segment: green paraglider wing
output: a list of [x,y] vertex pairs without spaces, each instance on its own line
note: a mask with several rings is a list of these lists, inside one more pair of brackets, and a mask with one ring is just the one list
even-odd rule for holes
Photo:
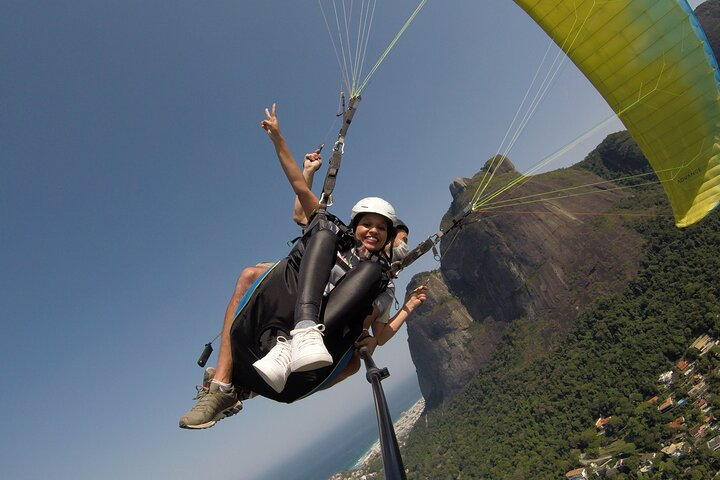
[[718,66],[704,33],[686,0],[515,0],[550,36],[591,82],[621,119],[648,159],[663,185],[672,206],[677,226],[684,227],[699,221],[720,202],[720,99]]

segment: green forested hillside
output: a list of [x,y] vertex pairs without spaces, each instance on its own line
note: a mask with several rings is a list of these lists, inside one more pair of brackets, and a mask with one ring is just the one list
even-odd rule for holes
[[[559,479],[569,470],[578,467],[580,453],[600,453],[609,447],[616,451],[647,452],[659,450],[665,434],[657,425],[675,417],[673,412],[661,416],[654,405],[648,406],[647,399],[663,392],[657,381],[659,374],[672,368],[683,356],[694,338],[705,333],[720,339],[720,215],[716,211],[699,224],[683,230],[677,229],[669,217],[653,217],[637,221],[634,226],[647,240],[640,269],[637,276],[621,295],[598,299],[594,306],[579,318],[576,328],[545,358],[528,365],[518,360],[528,331],[522,319],[512,326],[491,360],[465,388],[446,406],[432,411],[418,422],[403,455],[409,479],[479,478],[488,479]],[[637,469],[626,472],[611,472],[614,478],[710,478],[707,473],[720,470],[720,460],[700,448],[684,459],[666,462],[647,475],[637,473]],[[615,416],[613,423],[616,436],[597,437],[593,423],[599,416]],[[626,205],[631,210],[650,207],[661,194],[639,195],[642,204]],[[713,375],[708,402],[712,405],[719,404],[720,382]]]

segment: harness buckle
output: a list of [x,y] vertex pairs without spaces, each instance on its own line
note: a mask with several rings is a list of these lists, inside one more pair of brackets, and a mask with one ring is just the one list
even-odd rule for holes
[[334,206],[333,205],[333,199],[332,194],[326,195],[325,191],[324,193],[323,191],[319,200],[320,205],[325,206],[322,208]]

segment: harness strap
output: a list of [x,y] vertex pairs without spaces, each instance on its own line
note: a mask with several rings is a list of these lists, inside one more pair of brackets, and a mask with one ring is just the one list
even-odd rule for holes
[[318,209],[313,212],[303,233],[302,237],[310,236],[319,229],[328,229],[333,231],[338,237],[338,251],[344,252],[350,249],[354,246],[354,238],[352,234],[352,230],[342,222],[339,218],[325,210]]
[[[346,252],[355,247],[356,242],[351,228],[346,225],[337,217],[324,210],[318,209],[311,216],[306,227],[302,238],[311,235],[320,229],[328,229],[333,231],[338,237],[338,252]],[[378,253],[373,253],[363,260],[378,263],[382,268],[382,290],[384,290],[392,279],[391,270],[391,265],[387,259]]]
[[462,212],[454,217],[450,226],[445,229],[441,229],[437,232],[429,237],[409,252],[403,260],[391,263],[390,273],[394,278],[402,270],[414,262],[427,252],[432,249],[436,257],[440,257],[436,248],[442,237],[454,229],[463,227],[466,220],[473,212],[469,203]]
[[326,210],[327,206],[332,205],[331,196],[335,186],[337,176],[339,171],[344,150],[345,137],[353,117],[357,108],[357,105],[361,98],[359,96],[355,96],[350,99],[349,107],[343,113],[343,120],[337,140],[333,148],[332,154],[329,162],[328,169],[320,198],[320,209]]

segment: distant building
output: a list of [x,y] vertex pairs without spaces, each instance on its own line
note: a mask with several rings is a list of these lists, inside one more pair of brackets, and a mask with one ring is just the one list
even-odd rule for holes
[[720,435],[718,435],[707,442],[707,444],[708,448],[714,451],[718,450],[719,447],[720,449]]
[[565,478],[568,480],[587,480],[588,478],[587,472],[585,468],[578,468],[573,470],[569,471],[565,474]]
[[670,397],[664,401],[657,407],[659,411],[664,413],[665,412],[669,410],[674,406],[674,402],[672,398],[673,397]]
[[693,370],[693,364],[691,364],[685,359],[681,359],[677,364],[678,371],[682,374],[686,376],[690,374]]
[[667,384],[672,382],[673,373],[672,371],[668,371],[661,374],[658,379],[658,382],[663,384]]
[[697,397],[703,394],[709,390],[709,386],[703,380],[688,391],[688,395],[692,397]]
[[651,461],[649,464],[643,465],[639,468],[639,472],[645,474],[651,472],[655,469],[655,466],[654,466]]
[[667,424],[668,427],[674,429],[680,429],[684,427],[685,421],[685,417],[681,416],[675,419]]
[[706,424],[702,424],[695,427],[691,428],[688,432],[689,435],[694,438],[698,439],[704,437],[707,428],[708,428]]
[[598,431],[603,432],[605,429],[607,424],[612,418],[612,416],[608,417],[599,417],[595,423],[595,426]]
[[662,449],[661,452],[668,456],[675,458],[681,458],[687,455],[687,444],[684,442],[680,442],[678,443],[674,443]]
[[639,456],[639,459],[640,465],[652,465],[653,459],[654,461],[657,457],[657,453],[647,453],[649,454],[644,454]]
[[696,339],[691,345],[691,348],[695,348],[699,350],[701,350],[706,344],[710,339],[709,335],[702,335]]
[[694,348],[702,352],[699,354],[704,355],[713,348],[717,343],[716,341],[712,339],[709,335],[702,335],[695,340],[691,345],[691,348]]

